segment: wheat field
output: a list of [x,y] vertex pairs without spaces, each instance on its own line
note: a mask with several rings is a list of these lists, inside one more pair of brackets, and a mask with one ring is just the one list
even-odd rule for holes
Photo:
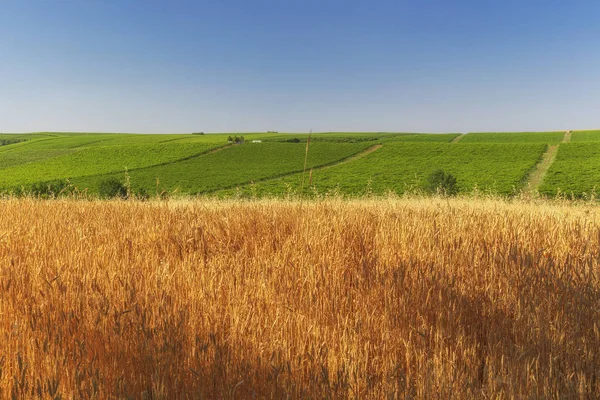
[[600,394],[600,208],[588,205],[482,199],[393,198],[349,201],[333,199],[309,202],[268,200],[239,202],[210,200],[160,202],[11,199],[0,200],[0,399],[156,399],[333,398],[388,399],[421,398],[599,398]]

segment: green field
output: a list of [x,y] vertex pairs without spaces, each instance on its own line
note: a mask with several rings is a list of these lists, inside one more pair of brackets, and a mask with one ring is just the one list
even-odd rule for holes
[[556,132],[496,132],[474,133],[470,133],[466,135],[461,139],[461,143],[537,143],[556,144],[562,141],[565,133],[564,131]]
[[571,141],[574,142],[600,142],[600,130],[594,130],[592,131],[574,131],[572,132]]
[[[338,132],[330,133],[316,133],[311,135],[311,142],[327,141],[334,142],[377,142],[382,143],[390,141],[413,142],[450,142],[460,134],[456,133],[442,134],[395,133],[383,132],[363,132],[359,133],[353,132],[346,133]],[[306,141],[307,134],[278,134],[264,139],[268,141],[291,142]]]
[[0,152],[4,146],[18,143],[33,139],[38,135],[32,134],[0,134]]
[[[476,188],[483,191],[506,195],[512,193],[519,188],[527,174],[537,162],[545,149],[544,144],[466,144],[458,143],[453,145],[432,143],[389,143],[361,159],[351,162],[319,170],[313,170],[311,174],[304,175],[308,192],[325,193],[335,191],[349,195],[358,196],[368,193],[383,194],[391,190],[397,194],[423,187],[426,179],[433,171],[441,169],[456,176],[460,190],[464,192],[471,192]],[[260,195],[276,194],[280,195],[301,187],[302,174],[296,174],[239,188],[244,194],[253,193]],[[222,195],[231,195],[233,191],[224,191]]]
[[[303,169],[306,145],[302,143],[247,143],[243,145],[235,145],[219,151],[175,163],[134,170],[128,173],[132,188],[150,193],[157,191],[173,191],[192,194],[207,193],[251,182],[297,172]],[[307,164],[309,168],[332,163],[348,157],[365,149],[370,144],[356,143],[341,143],[319,142],[311,144]],[[73,179],[73,183],[80,188],[89,187],[93,192],[97,190],[100,180],[96,178]],[[109,175],[117,179],[123,179],[124,173]]]
[[546,178],[540,188],[540,192],[546,195],[554,196],[560,192],[568,196],[581,197],[592,194],[600,189],[600,143],[589,142],[587,143],[567,143],[560,146],[556,159],[548,171]]
[[[381,194],[392,192],[399,194],[423,189],[433,171],[442,170],[456,177],[459,191],[466,194],[479,191],[503,195],[512,195],[527,187],[526,183],[548,146],[559,146],[556,160],[550,166],[541,185],[536,187],[543,194],[550,196],[562,193],[584,196],[594,190],[600,182],[600,131],[574,131],[571,143],[562,143],[564,132],[549,132],[471,133],[461,136],[459,142],[452,142],[459,134],[429,134],[374,132],[348,132],[316,133],[311,135],[304,186],[302,176],[308,134],[260,133],[209,134],[203,135],[179,134],[156,135],[142,134],[68,133],[0,134],[0,192],[39,192],[40,188],[72,186],[92,194],[99,193],[101,186],[111,180],[128,181],[133,192],[149,193],[195,194],[279,196],[303,190],[309,194],[338,193],[350,196],[360,196],[368,193]],[[233,144],[228,142],[229,136],[244,136],[245,144]]]
[[[6,188],[30,184],[42,181],[52,181],[92,175],[98,175],[146,167],[154,165],[173,162],[206,152],[217,146],[214,142],[202,143],[185,143],[169,142],[160,144],[138,144],[80,147],[76,150],[66,149],[66,153],[38,161],[5,166],[0,171],[0,187]],[[33,154],[29,153],[28,157],[33,159]],[[14,160],[19,162],[24,160]]]

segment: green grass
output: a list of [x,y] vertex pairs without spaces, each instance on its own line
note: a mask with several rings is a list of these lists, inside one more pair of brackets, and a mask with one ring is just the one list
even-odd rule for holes
[[36,134],[12,134],[0,133],[0,140],[28,140],[36,136],[34,135]]
[[91,136],[87,135],[78,137],[54,137],[43,135],[37,135],[31,137],[26,141],[21,142],[7,146],[0,146],[0,170],[6,168],[23,164],[36,162],[61,156],[75,152],[78,148],[97,143],[103,143],[116,135],[103,135]]
[[[407,133],[373,132],[332,132],[328,133],[315,133],[311,135],[311,142],[336,142],[341,143],[364,142],[378,142],[380,143],[390,141],[415,142],[451,142],[458,134],[429,134]],[[279,134],[266,137],[265,141],[290,142],[306,142],[308,134]]]
[[32,140],[40,136],[35,134],[0,134],[0,150],[9,145],[13,145],[19,143],[27,141]]
[[[424,187],[427,178],[434,170],[441,169],[457,177],[460,192],[470,192],[475,188],[504,195],[510,194],[521,187],[525,178],[541,157],[547,145],[543,144],[459,144],[413,143],[386,143],[378,150],[365,157],[352,162],[312,172],[312,187],[307,190],[322,193],[334,191],[352,196],[359,196],[368,193],[383,194],[389,191],[401,194],[407,191]],[[244,194],[254,193],[260,196],[285,194],[290,189],[298,189],[301,184],[301,173],[242,187],[237,190]],[[236,190],[229,190],[218,193],[225,196],[234,194]]]
[[410,142],[429,142],[448,143],[461,134],[455,133],[450,133],[448,134],[418,134],[414,135],[398,136],[389,138],[389,141]]
[[[128,173],[132,187],[136,191],[142,190],[148,193],[165,190],[169,192],[190,193],[208,193],[221,189],[258,181],[269,178],[302,171],[303,167],[306,147],[304,143],[247,143],[243,145],[235,145],[220,151],[176,163],[132,171]],[[308,160],[308,168],[332,163],[362,151],[371,145],[362,143],[337,143],[321,142],[311,144]],[[124,173],[72,180],[79,189],[88,188],[91,193],[97,193],[100,182],[112,177],[123,180]]]
[[593,131],[574,131],[572,132],[571,141],[574,142],[600,142],[600,130],[595,130]]
[[540,193],[550,196],[556,196],[559,192],[569,196],[582,197],[600,189],[600,143],[588,142],[586,143],[566,143],[560,145],[555,161],[549,169],[542,184],[539,189]]
[[25,139],[20,139],[13,137],[3,137],[5,138],[0,137],[0,146],[5,146],[18,143],[27,140]]
[[[147,167],[159,164],[170,163],[206,152],[216,147],[227,144],[209,141],[194,143],[182,143],[172,142],[152,144],[141,144],[111,145],[47,150],[43,153],[51,157],[38,161],[25,163],[14,154],[17,159],[12,161],[19,165],[5,166],[0,171],[0,187],[5,189],[40,182],[70,179],[84,176],[97,175]],[[36,157],[41,157],[40,153],[28,153],[21,150],[19,153],[31,161]],[[112,143],[109,139],[106,143]]]
[[[152,193],[163,190],[188,194],[215,193],[222,195],[248,194],[267,195],[281,195],[301,189],[305,145],[309,134],[255,133],[207,134],[203,135],[177,134],[167,135],[39,132],[31,134],[0,134],[0,140],[23,141],[0,146],[0,191],[9,191],[20,187],[29,188],[49,182],[63,182],[68,179],[79,187],[95,193],[103,180],[113,177],[123,180],[127,169],[133,188]],[[313,133],[311,140],[305,188],[306,193],[337,191],[354,197],[367,193],[385,194],[388,190],[400,193],[424,187],[427,176],[439,168],[456,176],[461,193],[470,193],[476,186],[479,190],[509,195],[522,187],[525,178],[539,160],[547,145],[561,142],[565,132],[470,133],[456,143],[449,144],[458,134],[427,134],[372,132]],[[553,195],[560,192],[581,196],[591,193],[600,183],[600,131],[573,131],[571,143],[561,143],[556,160],[550,168],[539,190],[544,194]],[[245,136],[246,144],[226,147],[229,135]],[[340,162],[375,145],[382,146],[376,152]],[[290,139],[297,139],[297,143],[289,143]]]
[[469,133],[461,139],[461,143],[537,143],[556,144],[561,142],[564,136],[565,131],[558,131],[556,132],[496,132],[474,133]]

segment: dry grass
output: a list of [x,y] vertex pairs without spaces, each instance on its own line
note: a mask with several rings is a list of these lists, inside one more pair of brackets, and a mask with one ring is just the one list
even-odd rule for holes
[[600,217],[598,208],[487,200],[406,199],[345,202],[333,200],[305,203],[267,201],[238,203],[214,201],[167,203],[11,200],[0,200],[0,398],[120,399],[253,398],[600,398]]

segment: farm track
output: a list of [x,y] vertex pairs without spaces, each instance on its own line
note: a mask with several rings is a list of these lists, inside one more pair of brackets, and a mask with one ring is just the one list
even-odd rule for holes
[[[45,135],[49,137],[47,137],[36,139],[27,140],[23,142],[19,142],[22,144],[18,147],[23,147],[45,141],[53,140],[62,137],[55,135]],[[116,138],[104,138],[106,139],[95,140],[97,141],[88,142],[80,144],[70,147],[65,147],[68,149],[76,149],[88,146],[94,144],[107,141],[113,140]],[[1,149],[0,148],[0,152],[6,152],[15,148],[11,148],[3,149],[5,148]],[[19,144],[18,142],[14,144]],[[7,146],[2,146],[5,147]]]
[[351,156],[333,163],[313,168],[311,170],[318,170],[327,169],[332,167],[349,163],[365,157],[381,148],[382,147],[381,143],[368,148],[363,151]]
[[[374,152],[382,147],[381,143],[370,147],[360,152],[340,160],[308,169],[308,171],[319,171],[328,169],[333,167],[342,165],[361,159]],[[302,173],[301,169],[300,171],[293,171],[279,175],[244,183],[245,184],[238,184],[224,187],[219,190],[226,190],[245,185],[249,183],[267,182],[277,180],[295,174]]]
[[182,140],[190,138],[186,136],[187,137],[182,137],[171,139],[169,139],[158,142],[159,143],[161,144],[166,143],[177,141],[181,141]]
[[[539,162],[529,176],[525,185],[525,192],[531,194],[536,193],[544,178],[547,172],[553,163],[556,157],[558,151],[559,145],[552,145],[549,146]],[[564,132],[565,133],[561,143],[568,143],[571,139],[571,131],[569,130]]]
[[[173,164],[185,161],[209,154],[213,154],[218,152],[229,148],[234,145],[227,145],[211,149],[189,156],[176,160],[137,168],[129,169],[126,171],[128,172],[143,170],[163,166]],[[114,172],[104,173],[92,175],[86,175],[85,178],[95,177],[108,176],[112,175],[116,173],[125,172],[125,171],[116,171]]]
[[81,144],[71,147],[70,148],[70,149],[85,148],[85,147],[90,145],[108,141],[115,140],[115,138],[108,138],[106,139],[102,139],[95,141]]
[[456,143],[460,141],[465,135],[466,134],[460,134],[451,141],[449,142],[452,143]]
[[559,145],[554,145],[549,147],[543,155],[540,162],[537,164],[527,180],[524,191],[530,194],[534,194],[538,189],[542,182],[548,170],[554,161],[555,160]]
[[[46,138],[38,139],[27,140],[23,142],[14,143],[13,145],[20,145],[19,148],[22,147],[28,146],[35,143],[43,141],[52,140],[51,136],[50,138]],[[9,151],[15,148],[16,147],[9,147],[12,145],[1,146],[0,152],[4,152]]]
[[[358,160],[380,149],[384,145],[376,144],[362,151],[340,160],[310,168],[306,171],[319,171],[345,164]],[[282,174],[254,180],[248,182],[231,185],[220,188],[219,190],[236,189],[234,188],[256,183],[274,181],[288,176],[302,173],[302,170],[298,170],[287,172]],[[205,194],[211,192],[200,192]]]

